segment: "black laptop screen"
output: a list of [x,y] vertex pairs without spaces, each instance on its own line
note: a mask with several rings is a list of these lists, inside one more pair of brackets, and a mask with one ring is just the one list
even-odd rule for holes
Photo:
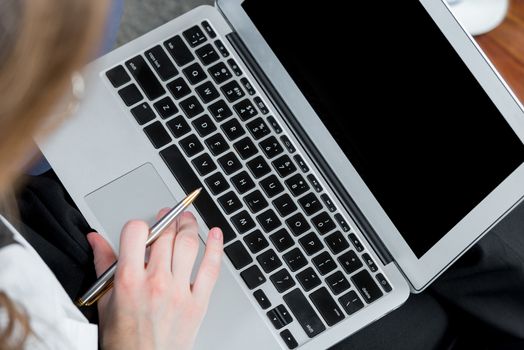
[[308,100],[413,251],[419,259],[456,224],[524,161],[524,147],[494,105],[419,2],[414,0],[396,1],[353,1],[348,4],[342,1],[246,0],[243,7]]

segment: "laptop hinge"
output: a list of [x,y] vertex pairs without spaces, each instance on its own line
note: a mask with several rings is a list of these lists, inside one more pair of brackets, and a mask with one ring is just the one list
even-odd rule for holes
[[274,105],[309,155],[317,165],[319,170],[346,209],[352,216],[359,228],[373,248],[385,266],[394,260],[389,251],[362,213],[358,208],[353,200],[316,147],[289,108],[242,41],[237,32],[233,32],[225,36],[235,49],[258,82],[262,87]]

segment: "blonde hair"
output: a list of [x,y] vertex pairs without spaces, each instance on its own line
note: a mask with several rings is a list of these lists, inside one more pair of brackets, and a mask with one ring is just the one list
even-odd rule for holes
[[[34,150],[32,139],[33,135],[46,124],[46,118],[56,106],[60,99],[70,87],[72,73],[80,69],[96,52],[104,26],[108,3],[104,0],[0,0],[0,210],[6,207],[5,202],[17,177]],[[7,314],[7,324],[0,329],[0,349],[21,349],[30,330],[27,316],[19,309],[5,293],[0,292],[0,309]],[[22,338],[17,335],[22,330]]]

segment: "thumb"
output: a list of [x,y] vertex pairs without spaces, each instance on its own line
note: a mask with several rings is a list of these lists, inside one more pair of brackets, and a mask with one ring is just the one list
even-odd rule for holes
[[97,276],[98,277],[110,267],[116,260],[116,256],[111,247],[105,239],[99,234],[95,232],[92,232],[87,235],[87,239],[92,248],[94,256],[94,263]]

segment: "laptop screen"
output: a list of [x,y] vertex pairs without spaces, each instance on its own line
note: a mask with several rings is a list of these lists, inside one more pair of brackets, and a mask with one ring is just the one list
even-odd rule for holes
[[418,1],[378,1],[364,0],[352,1],[350,5],[340,1],[313,2],[292,0],[247,0],[242,4],[245,10],[323,122],[417,257],[423,255],[524,161],[524,147],[487,95]]

